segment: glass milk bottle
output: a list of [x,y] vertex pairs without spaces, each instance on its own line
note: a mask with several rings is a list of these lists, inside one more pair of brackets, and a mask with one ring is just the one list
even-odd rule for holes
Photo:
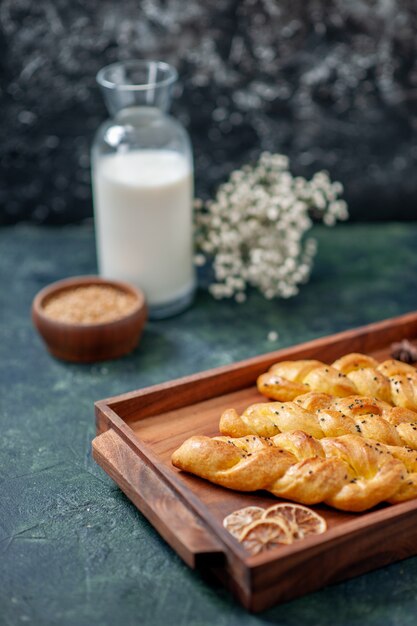
[[165,113],[170,105],[172,87],[177,78],[177,70],[165,63],[153,61],[127,61],[113,64],[103,68],[97,76],[108,110],[113,117],[99,128],[92,149],[92,170],[95,226],[99,271],[104,277],[123,280],[133,283],[145,292],[151,318],[162,318],[178,313],[191,303],[195,287],[195,277],[193,267],[192,224],[193,171],[191,146],[187,133],[180,123]]

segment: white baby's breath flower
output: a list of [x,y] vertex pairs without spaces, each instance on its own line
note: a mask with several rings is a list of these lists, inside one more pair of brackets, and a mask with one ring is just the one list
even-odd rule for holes
[[203,203],[197,200],[194,205],[196,212],[196,265],[205,264],[207,256],[212,258],[215,281],[208,290],[216,298],[234,297],[237,302],[245,301],[247,287],[255,287],[268,299],[279,297],[288,298],[298,294],[299,285],[308,281],[317,245],[313,238],[305,239],[305,235],[312,225],[312,215],[331,227],[338,220],[348,219],[347,204],[337,196],[344,190],[340,183],[331,181],[327,172],[317,172],[310,181],[300,177],[293,177],[289,170],[289,162],[287,156],[263,152],[255,166],[246,165],[232,173],[228,181],[220,186],[214,200]]
[[336,217],[334,214],[330,213],[324,215],[323,220],[324,224],[328,226],[333,226],[336,222]]
[[197,267],[202,266],[206,263],[206,257],[203,255],[205,254],[199,253],[201,254],[196,254],[194,257],[194,263]]

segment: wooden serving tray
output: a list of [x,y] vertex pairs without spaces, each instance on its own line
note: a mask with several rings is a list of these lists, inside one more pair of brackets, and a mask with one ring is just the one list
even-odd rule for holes
[[256,391],[255,379],[275,362],[286,359],[315,358],[329,363],[348,352],[364,352],[382,360],[388,357],[390,344],[404,338],[417,338],[417,312],[270,353],[234,364],[96,402],[97,436],[93,442],[93,455],[96,460],[155,527],[162,536],[190,567],[210,570],[224,583],[248,610],[258,611],[340,580],[346,579],[417,553],[417,499],[399,504],[382,506],[361,514],[344,513],[322,506],[312,507],[325,517],[328,525],[327,532],[252,557],[222,526],[223,518],[236,509],[249,505],[269,506],[278,500],[272,496],[262,492],[250,494],[231,491],[180,471],[170,464],[171,453],[188,437],[196,434],[217,435],[220,415],[224,409],[233,407],[240,411],[252,403],[264,400]]

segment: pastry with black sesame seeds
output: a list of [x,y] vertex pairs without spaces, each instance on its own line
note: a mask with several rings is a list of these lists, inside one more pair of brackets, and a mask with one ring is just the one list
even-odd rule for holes
[[381,363],[369,356],[357,353],[352,353],[339,358],[331,365],[315,360],[283,361],[272,366],[267,373],[261,375],[258,379],[258,390],[264,395],[273,400],[292,401],[299,395],[312,391],[321,392],[339,397],[344,397],[352,395],[362,395],[375,398],[386,402],[392,405],[417,411],[417,370],[411,365],[390,359]]

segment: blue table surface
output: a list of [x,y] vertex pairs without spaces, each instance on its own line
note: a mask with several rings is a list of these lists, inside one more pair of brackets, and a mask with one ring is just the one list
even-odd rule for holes
[[[99,626],[119,624],[218,626],[276,624],[282,626],[416,625],[417,621],[417,558],[412,558],[324,589],[254,616],[244,611],[223,588],[188,568],[92,459],[90,446],[94,433],[93,401],[272,350],[417,309],[417,223],[341,225],[333,229],[315,228],[320,248],[311,280],[294,300],[269,302],[254,293],[243,306],[229,301],[214,301],[206,291],[207,277],[200,276],[200,286],[193,308],[170,320],[148,323],[140,346],[129,356],[115,361],[84,365],[67,364],[50,357],[30,321],[30,304],[37,290],[62,277],[96,272],[93,230],[90,226],[69,226],[59,229],[21,225],[0,230],[0,403],[1,432],[0,457],[0,624]],[[268,341],[269,331],[279,332],[278,341]]]

